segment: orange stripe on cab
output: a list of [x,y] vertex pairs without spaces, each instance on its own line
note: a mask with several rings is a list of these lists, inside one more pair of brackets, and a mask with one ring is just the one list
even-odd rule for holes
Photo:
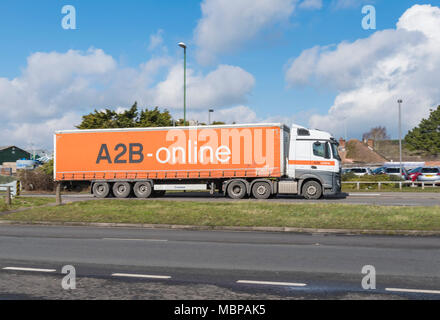
[[309,165],[328,166],[334,166],[336,162],[332,161],[311,161],[295,160],[291,160],[290,162],[289,160],[289,165]]

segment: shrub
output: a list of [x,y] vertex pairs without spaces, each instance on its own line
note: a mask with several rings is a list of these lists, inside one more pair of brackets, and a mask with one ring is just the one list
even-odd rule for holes
[[[18,174],[19,180],[21,181],[22,187],[25,190],[31,191],[35,190],[42,191],[53,191],[55,186],[52,175],[47,173],[51,171],[46,167],[42,166],[34,170],[20,170]],[[53,173],[53,168],[52,171]]]

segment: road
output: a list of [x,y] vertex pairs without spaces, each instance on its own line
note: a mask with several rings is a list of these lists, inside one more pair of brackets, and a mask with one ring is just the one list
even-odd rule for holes
[[[440,193],[422,192],[394,192],[372,193],[361,192],[359,193],[352,193],[337,197],[328,197],[324,199],[315,201],[307,200],[297,196],[279,196],[275,198],[266,200],[257,200],[262,201],[290,203],[330,203],[353,204],[379,205],[390,206],[440,206]],[[240,200],[234,200],[227,198],[220,194],[216,194],[212,196],[208,193],[204,192],[176,192],[174,193],[169,193],[164,196],[156,199],[174,201],[249,201],[248,199]],[[82,201],[95,199],[92,195],[86,194],[70,194],[63,194],[63,198],[68,201]],[[135,200],[142,201],[146,201],[141,199],[132,198],[124,200],[132,201]],[[48,196],[53,197],[53,195],[25,195],[28,196]]]
[[[307,298],[344,299],[440,299],[440,237],[428,237],[346,236],[248,232],[198,231],[114,228],[23,226],[0,226],[0,299],[22,298],[27,299],[271,299],[303,299]],[[64,265],[74,265],[77,275],[77,290],[64,291],[61,286],[62,275],[61,270]],[[360,284],[364,276],[361,272],[365,265],[373,265],[377,273],[376,290],[364,290]],[[22,270],[18,268],[32,268],[37,270]]]

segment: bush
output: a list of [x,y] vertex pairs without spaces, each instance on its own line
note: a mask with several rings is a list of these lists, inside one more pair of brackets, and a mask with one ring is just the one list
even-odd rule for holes
[[36,190],[41,191],[54,191],[55,184],[53,179],[53,175],[48,173],[50,173],[48,166],[43,166],[33,170],[19,170],[18,176],[24,190],[32,191]]
[[350,172],[343,175],[342,178],[343,181],[359,181],[366,182],[370,181],[374,182],[391,181],[402,181],[405,180],[399,177],[400,176],[387,175],[383,174],[379,175],[373,175],[357,176],[353,173]]

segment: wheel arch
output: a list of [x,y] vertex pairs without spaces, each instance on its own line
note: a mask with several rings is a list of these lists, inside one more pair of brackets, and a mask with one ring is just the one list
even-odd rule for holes
[[303,185],[308,182],[310,181],[314,181],[318,182],[321,185],[322,189],[324,185],[322,179],[319,177],[315,175],[311,174],[306,174],[308,175],[303,175],[301,178],[301,180],[299,180],[298,187],[299,194],[302,194],[303,192]]

